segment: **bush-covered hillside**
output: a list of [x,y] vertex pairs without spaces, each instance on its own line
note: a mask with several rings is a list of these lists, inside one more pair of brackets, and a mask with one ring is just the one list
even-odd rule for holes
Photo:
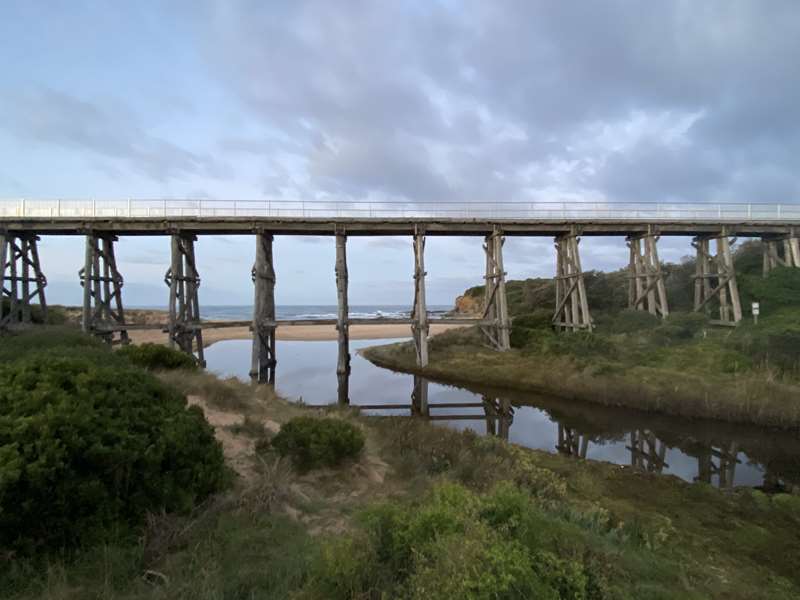
[[[748,241],[738,246],[733,255],[743,308],[748,308],[752,301],[761,301],[764,312],[790,305],[800,306],[800,269],[776,269],[766,281],[762,275],[762,251],[760,241]],[[584,275],[591,313],[616,312],[628,308],[628,269],[624,268],[613,272],[587,271]],[[552,278],[530,278],[525,280],[511,280],[506,283],[510,315],[514,316],[525,314],[541,309],[553,310],[555,306],[555,288]],[[695,261],[693,257],[686,257],[681,263],[662,263],[670,312],[689,312],[693,309]],[[484,286],[476,286],[465,291],[465,295],[483,301]]]
[[[760,242],[745,242],[735,252],[737,276],[745,317],[735,330],[713,328],[707,321],[709,313],[692,313],[694,260],[688,259],[679,265],[664,264],[671,316],[663,321],[647,313],[628,309],[628,281],[626,270],[607,273],[593,271],[585,274],[590,311],[597,330],[592,334],[580,333],[568,336],[557,335],[550,325],[555,301],[552,280],[532,279],[508,282],[509,307],[512,318],[511,346],[532,353],[572,356],[584,365],[589,363],[610,368],[640,365],[709,373],[766,372],[796,380],[800,372],[800,268],[776,268],[765,278],[762,274]],[[761,304],[761,316],[757,326],[747,310],[753,300]],[[467,289],[466,294],[482,299],[483,287]]]

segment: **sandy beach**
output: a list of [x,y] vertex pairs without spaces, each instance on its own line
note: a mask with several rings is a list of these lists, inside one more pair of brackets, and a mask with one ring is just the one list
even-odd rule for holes
[[[337,340],[337,332],[334,325],[286,325],[277,327],[277,340],[315,341]],[[389,324],[387,325],[350,325],[350,339],[355,340],[373,339],[404,338],[411,337],[411,329],[409,324]],[[207,329],[203,331],[204,346],[209,346],[219,341],[237,339],[251,339],[252,335],[248,327],[234,327],[230,328]],[[167,334],[157,330],[135,330],[130,332],[132,343],[168,343]],[[430,334],[435,335],[449,329],[463,327],[463,325],[449,324],[430,324]]]

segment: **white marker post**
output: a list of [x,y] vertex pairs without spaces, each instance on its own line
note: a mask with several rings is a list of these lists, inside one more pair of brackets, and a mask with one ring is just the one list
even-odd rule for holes
[[758,322],[758,318],[760,311],[760,304],[757,302],[753,302],[752,305],[752,312],[754,320],[754,324],[758,325],[757,324]]

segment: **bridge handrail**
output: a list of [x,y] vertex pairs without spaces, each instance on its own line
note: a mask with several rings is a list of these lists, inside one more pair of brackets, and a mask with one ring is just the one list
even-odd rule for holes
[[0,218],[28,217],[61,218],[132,218],[203,217],[362,218],[372,219],[395,218],[526,219],[652,220],[688,221],[703,220],[730,221],[773,221],[800,220],[800,203],[713,203],[667,202],[457,202],[399,202],[258,200],[160,199],[0,199]]

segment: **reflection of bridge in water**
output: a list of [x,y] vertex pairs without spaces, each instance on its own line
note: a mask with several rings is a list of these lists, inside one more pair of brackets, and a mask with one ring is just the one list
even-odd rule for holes
[[[669,451],[676,451],[696,461],[695,474],[689,479],[729,489],[735,485],[736,467],[742,463],[743,452],[747,451],[749,455],[758,454],[757,450],[743,448],[738,442],[719,436],[686,435],[677,436],[666,430],[660,431],[645,427],[631,427],[625,422],[618,431],[609,430],[599,421],[581,423],[579,418],[561,415],[555,410],[545,410],[556,429],[554,450],[561,454],[579,459],[592,459],[595,450],[612,443],[621,443],[629,455],[629,466],[644,472],[662,474],[671,472],[667,457]],[[408,410],[412,416],[443,422],[460,422],[484,423],[486,434],[509,440],[516,411],[525,406],[494,394],[481,394],[481,401],[465,402],[443,402],[433,403],[428,401],[428,380],[415,375],[410,403],[358,405],[359,409],[373,412]],[[764,489],[794,488],[797,484],[771,471],[771,460],[758,461],[764,472]]]

